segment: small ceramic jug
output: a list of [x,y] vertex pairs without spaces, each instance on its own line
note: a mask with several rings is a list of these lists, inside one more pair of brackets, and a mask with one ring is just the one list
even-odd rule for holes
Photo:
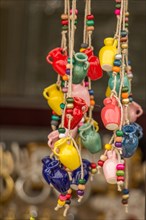
[[133,102],[130,103],[128,107],[128,111],[129,121],[131,122],[135,122],[139,116],[140,117],[143,113],[143,110],[139,104],[133,101]]
[[63,103],[64,103],[64,96],[62,91],[60,91],[57,85],[58,84],[52,84],[52,85],[44,89],[43,94],[43,95],[47,100],[48,104],[53,111],[58,115],[61,115],[62,113],[62,109],[61,111],[60,104]]
[[122,128],[124,135],[123,134],[122,147],[122,153],[125,158],[128,158],[132,156],[135,152],[138,146],[138,139],[135,126],[134,126],[130,124],[128,125],[124,125]]
[[97,57],[93,54],[93,50],[91,48],[88,48],[82,52],[85,53],[88,57],[88,61],[90,64],[87,75],[88,75],[88,78],[89,76],[91,80],[95,80],[100,79],[103,75],[103,74],[100,64],[98,57]]
[[[48,145],[53,151],[54,147],[55,142],[59,140],[59,134],[58,130],[54,130],[56,131],[52,131],[48,136]],[[76,137],[78,129],[78,127],[76,127],[72,130],[70,130],[71,135],[74,139]],[[68,128],[67,130],[66,128],[65,137],[67,137],[68,136],[69,132]]]
[[101,67],[104,71],[108,72],[112,70],[114,59],[117,52],[117,40],[113,38],[105,38],[104,41],[105,46],[100,49],[99,54],[99,58]]
[[85,87],[80,84],[72,84],[72,96],[75,97],[79,97],[83,99],[86,103],[89,107],[90,105],[90,98],[89,93],[86,87]]
[[54,149],[54,145],[57,140],[59,140],[59,134],[58,130],[54,130],[56,131],[52,131],[48,136],[48,146],[53,150]]
[[[74,129],[78,124],[81,120],[84,114],[87,112],[88,108],[88,107],[85,101],[82,99],[78,97],[73,97],[74,101],[74,107],[72,113],[70,113],[72,117],[72,119],[70,125],[70,129]],[[67,108],[65,111],[64,126],[65,128],[69,128],[69,119],[67,111]]]
[[103,167],[103,171],[106,181],[110,184],[115,184],[117,183],[116,168],[116,167],[118,163],[118,159],[117,159],[115,151],[108,151],[107,154],[108,159],[104,162]]
[[[81,179],[81,167],[79,167],[79,168],[73,171],[72,173],[71,188],[75,190],[79,189],[78,188],[78,180]],[[83,159],[82,162],[83,162],[83,166],[84,178],[86,182],[87,182],[89,178],[90,166],[91,163],[86,159]]]
[[86,123],[80,127],[79,130],[79,135],[81,138],[81,142],[83,146],[89,150],[89,152],[93,154],[99,152],[102,148],[101,143],[101,139],[99,133],[97,133],[93,125],[89,123]]
[[76,53],[74,56],[75,62],[73,66],[73,74],[72,83],[75,84],[80,84],[83,80],[86,77],[89,66],[89,62],[87,61],[88,59],[87,55],[83,53]]
[[108,98],[104,99],[103,104],[104,102],[105,107],[102,109],[101,114],[101,118],[104,125],[108,130],[113,130],[118,129],[118,128],[120,124],[121,114],[120,106],[119,108],[117,100],[113,97],[112,98]]
[[[119,72],[116,77],[116,88],[115,89],[118,94],[119,92],[121,80]],[[114,77],[111,73],[108,83],[108,85],[111,90],[114,88]],[[130,94],[130,87],[129,80],[127,76],[127,74],[125,74],[124,77],[123,82],[124,86],[128,87],[129,91]]]
[[54,148],[53,151],[54,153],[58,158],[63,165],[67,168],[72,171],[76,169],[80,166],[81,162],[80,164],[80,159],[78,153],[76,149],[73,145],[72,140],[68,137],[64,138],[63,138],[59,140],[54,144]]
[[63,54],[63,49],[61,48],[56,48],[54,49],[48,53],[47,57],[46,58],[47,62],[52,65],[54,70],[60,75],[62,76],[66,74],[67,57],[67,55],[65,54]]
[[58,160],[53,159],[55,160],[45,161],[47,160],[42,160],[43,164],[43,168],[42,173],[44,177],[48,184],[51,184],[58,192],[62,193],[66,193],[67,191],[70,187],[70,182],[68,173],[62,168],[61,167]]

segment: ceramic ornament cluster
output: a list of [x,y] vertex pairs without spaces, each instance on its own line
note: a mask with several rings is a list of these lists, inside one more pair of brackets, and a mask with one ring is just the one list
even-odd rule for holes
[[[81,40],[81,48],[76,52],[74,51],[76,27],[78,27],[77,22],[78,13],[76,0],[64,0],[64,11],[61,17],[61,46],[51,50],[47,55],[46,59],[56,74],[57,82],[44,89],[43,95],[52,111],[52,117],[51,124],[52,132],[48,134],[48,145],[51,150],[51,154],[42,159],[43,166],[42,171],[43,176],[47,183],[53,187],[59,194],[57,203],[55,210],[63,208],[63,214],[65,217],[72,201],[72,193],[76,192],[77,201],[80,203],[86,190],[87,182],[91,180],[103,170],[102,175],[104,175],[106,180],[109,184],[117,184],[117,190],[122,192],[122,202],[127,212],[129,194],[128,185],[128,165],[127,161],[135,152],[138,146],[139,140],[143,134],[141,126],[136,123],[137,118],[143,113],[141,106],[134,101],[132,95],[132,80],[133,76],[130,62],[128,56],[128,22],[129,18],[128,5],[128,0],[115,0],[115,14],[117,21],[115,36],[104,38],[104,45],[99,52],[99,59],[95,54],[92,42],[92,36],[95,26],[95,20],[94,16],[91,12],[91,0],[85,0],[85,10],[83,34],[83,40]],[[95,106],[94,93],[91,83],[102,78],[104,72],[108,78],[108,84],[106,92],[106,97],[103,101],[103,107],[101,111],[101,118],[104,125],[107,130],[111,131],[111,140],[103,146],[105,150],[98,161],[90,161],[82,157],[82,149],[86,150],[89,154],[94,155],[102,150],[102,143],[99,131],[98,122],[91,116]]]

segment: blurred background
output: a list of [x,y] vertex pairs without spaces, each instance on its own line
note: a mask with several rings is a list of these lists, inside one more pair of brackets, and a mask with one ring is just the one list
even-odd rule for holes
[[[46,61],[46,56],[50,50],[59,46],[61,42],[61,31],[60,16],[63,12],[63,0],[0,0],[0,161],[1,165],[0,178],[0,219],[8,220],[23,219],[29,219],[31,212],[38,219],[45,219],[57,220],[64,219],[62,216],[62,210],[56,213],[53,209],[56,205],[57,193],[42,181],[41,171],[42,167],[41,160],[42,157],[49,154],[49,149],[47,145],[47,136],[51,129],[50,125],[51,115],[51,111],[42,95],[42,92],[44,88],[56,82],[57,75]],[[87,191],[84,200],[80,206],[74,201],[66,219],[74,219],[78,220],[89,219],[89,214],[91,220],[144,220],[145,212],[145,166],[146,124],[146,95],[145,91],[146,79],[146,34],[145,30],[146,12],[146,4],[145,0],[129,0],[129,10],[130,14],[129,25],[129,59],[130,59],[134,76],[132,83],[132,89],[134,100],[142,106],[144,113],[137,121],[143,128],[144,135],[139,144],[138,150],[134,156],[129,159],[129,185],[130,189],[129,210],[128,214],[124,214],[124,209],[121,204],[121,194],[117,193],[116,186],[108,185],[102,175],[96,175],[93,182],[88,185]],[[103,45],[103,38],[114,35],[116,24],[115,16],[113,12],[115,8],[115,1],[106,0],[92,0],[92,12],[95,16],[95,30],[93,34],[93,43],[95,55],[98,55],[98,51]],[[108,80],[108,75],[104,73],[103,78],[97,81],[92,83],[95,94],[96,107],[93,115],[94,119],[98,121],[100,128],[100,133],[103,139],[103,145],[110,136],[104,128],[100,118],[100,111],[102,107]],[[84,0],[77,1],[77,7],[79,11],[77,29],[75,37],[75,51],[78,51],[82,42],[83,34]],[[82,152],[88,157],[87,152]],[[96,157],[96,162],[101,153]]]

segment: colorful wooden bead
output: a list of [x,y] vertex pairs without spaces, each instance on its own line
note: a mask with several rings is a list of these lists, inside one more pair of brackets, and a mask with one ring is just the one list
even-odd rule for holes
[[57,121],[61,120],[60,119],[60,117],[56,115],[52,115],[51,119],[52,117],[52,120]]
[[67,25],[63,25],[62,28],[63,31],[68,30],[68,26]]
[[116,135],[122,137],[123,135],[123,131],[121,130],[117,130],[116,133]]
[[122,142],[123,137],[122,139],[122,137],[117,137],[119,136],[115,137],[115,142]]
[[120,9],[121,8],[121,4],[116,4],[115,8],[116,6],[116,9]]
[[66,69],[66,74],[69,75],[70,75],[70,65],[69,68]]
[[66,199],[66,195],[63,195],[61,194],[60,193],[59,198],[61,201],[65,201]]
[[116,169],[119,170],[124,170],[125,168],[124,164],[117,164]]
[[115,60],[114,62],[114,66],[118,66],[118,68],[121,64],[121,61],[119,60]]
[[122,58],[122,54],[116,54],[115,57],[116,60],[121,60]]
[[117,73],[120,72],[120,67],[117,66],[113,66],[112,70]]
[[120,142],[115,142],[115,146],[118,148],[121,148],[122,147],[122,143]]
[[87,15],[86,18],[88,20],[94,20],[94,15]]
[[126,92],[126,94],[129,90],[129,89],[127,86],[123,86],[122,89],[122,93]]
[[107,160],[107,156],[105,155],[101,155],[100,158],[100,160],[105,161]]
[[94,95],[94,91],[91,89],[92,90],[88,90],[90,95]]
[[72,114],[73,113],[73,109],[71,108],[67,108],[66,111],[67,114]]
[[124,176],[125,172],[122,170],[118,170],[116,173],[117,176]]
[[90,166],[92,169],[96,168],[96,163],[91,163]]
[[127,31],[125,30],[121,30],[121,34],[120,32],[121,37],[123,37],[127,36]]
[[61,109],[64,109],[65,108],[65,104],[63,103],[61,103],[60,106]]
[[63,93],[67,93],[68,91],[68,87],[63,87],[62,90]]
[[124,43],[122,42],[127,42],[128,38],[127,37],[122,37],[120,40],[120,42]]
[[95,101],[91,99],[90,101],[90,105],[93,106],[95,105]]
[[124,99],[128,98],[129,95],[128,92],[126,93],[127,92],[123,93],[122,92],[121,97]]
[[61,23],[63,25],[68,25],[68,20],[62,20]]
[[120,15],[120,9],[115,9],[114,14],[116,15]]
[[59,204],[57,205],[64,206],[65,205],[65,201],[61,201],[59,198],[57,203]]
[[127,188],[123,189],[122,193],[125,194],[129,194],[129,189],[125,189]]
[[125,98],[127,99],[122,99],[122,104],[128,104],[129,102],[129,98]]
[[104,146],[106,150],[111,150],[112,149],[112,145],[110,144],[105,144],[105,146]]
[[74,101],[75,100],[71,97],[68,97],[66,100],[67,103],[73,103]]
[[67,130],[63,127],[59,127],[61,128],[58,128],[58,132],[61,133],[65,133],[66,131]]
[[100,160],[99,160],[97,164],[102,167],[104,163],[104,161]]
[[86,180],[84,179],[79,179],[78,182],[80,184],[85,184],[86,182]]
[[61,17],[61,19],[66,20],[68,19],[68,15],[66,14],[62,14]]
[[117,176],[117,181],[120,182],[118,181],[123,181],[123,183],[125,179],[124,176]]
[[78,187],[79,190],[85,190],[85,185],[81,184],[79,184]]
[[58,121],[52,120],[51,121],[51,125],[56,126],[58,125]]
[[97,172],[97,169],[91,169],[91,173],[94,174],[98,173]]
[[[75,10],[75,14],[77,15],[78,14],[78,10],[76,8]],[[71,8],[70,13],[71,15],[73,10]]]
[[127,49],[128,48],[128,44],[126,43],[122,43],[121,46],[122,49]]
[[127,11],[125,14],[125,16],[129,16],[129,12]]
[[74,104],[72,103],[70,103],[66,105],[66,108],[69,109],[73,109],[74,108]]
[[122,199],[128,199],[129,198],[129,194],[125,195],[122,195]]
[[87,20],[86,23],[87,26],[94,26],[94,20]]
[[126,199],[122,199],[122,204],[124,205],[128,204],[128,200]]
[[67,200],[71,198],[71,194],[67,193],[69,194],[66,194],[66,198]]
[[94,26],[87,26],[86,29],[88,31],[94,31]]
[[68,79],[69,79],[67,75],[63,75],[62,78],[64,81],[68,81]]
[[82,190],[77,190],[77,194],[80,196],[83,196],[84,195],[84,191]]

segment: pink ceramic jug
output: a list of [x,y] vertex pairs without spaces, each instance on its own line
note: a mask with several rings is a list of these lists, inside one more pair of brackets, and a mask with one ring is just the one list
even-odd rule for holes
[[103,104],[104,102],[105,107],[103,108],[101,112],[101,116],[104,126],[109,130],[114,130],[118,128],[120,124],[121,113],[120,106],[119,108],[117,100],[113,97],[112,98],[108,98],[104,99]]
[[85,87],[80,84],[72,84],[72,96],[75,97],[79,97],[83,99],[86,103],[89,107],[90,105],[90,98],[89,93],[86,87]]
[[115,151],[108,151],[107,154],[108,159],[104,162],[103,167],[103,171],[106,181],[111,184],[116,184],[117,182],[116,169],[117,163],[118,165],[118,160],[117,160]]

